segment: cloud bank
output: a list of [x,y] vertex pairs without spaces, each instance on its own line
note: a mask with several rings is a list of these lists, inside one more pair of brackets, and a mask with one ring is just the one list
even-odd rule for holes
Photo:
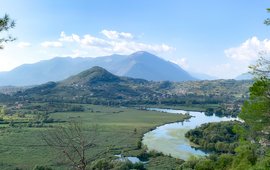
[[270,54],[270,40],[268,39],[260,40],[257,36],[253,36],[242,43],[235,47],[232,47],[224,50],[224,53],[227,58],[228,62],[218,65],[217,65],[209,69],[212,74],[218,76],[226,78],[232,78],[231,76],[235,77],[243,73],[245,73],[251,71],[247,68],[252,64],[254,64],[261,55],[266,55]]
[[[174,48],[168,45],[163,43],[159,44],[148,44],[137,41],[131,33],[125,32],[120,32],[109,30],[103,30],[100,32],[103,37],[99,37],[88,34],[81,36],[75,33],[68,35],[65,32],[61,32],[60,37],[56,42],[54,42],[54,48],[57,43],[59,44],[63,43],[63,46],[69,46],[78,47],[72,51],[76,50],[77,55],[80,50],[85,52],[82,54],[87,55],[85,51],[88,51],[89,56],[94,51],[95,54],[98,53],[98,55],[103,55],[116,54],[114,53],[121,54],[129,54],[138,51],[148,51],[157,54],[168,52],[174,50]],[[53,44],[47,43],[42,46],[47,47],[50,45],[53,46]]]
[[32,45],[28,42],[19,42],[17,45],[18,48],[25,48],[30,46]]
[[257,60],[260,55],[261,52],[268,53],[270,53],[270,40],[268,39],[260,40],[255,36],[251,38],[242,43],[240,46],[227,49],[224,51],[226,56],[231,59],[238,61],[250,62],[256,60]]

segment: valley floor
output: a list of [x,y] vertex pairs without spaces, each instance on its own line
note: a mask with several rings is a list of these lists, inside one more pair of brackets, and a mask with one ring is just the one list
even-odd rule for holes
[[[7,124],[0,124],[0,169],[32,169],[37,165],[48,166],[54,169],[67,169],[68,167],[65,160],[54,150],[46,145],[44,141],[41,138],[41,134],[49,129],[59,126],[66,126],[70,120],[75,120],[80,122],[85,129],[91,129],[91,126],[96,125],[98,126],[98,134],[95,141],[96,146],[88,151],[87,156],[94,159],[110,157],[112,158],[114,154],[121,154],[129,156],[137,156],[144,151],[136,146],[141,139],[144,133],[160,125],[171,122],[182,121],[188,116],[171,114],[158,112],[117,107],[109,107],[93,105],[84,105],[87,109],[83,112],[65,112],[51,113],[50,117],[56,120],[59,120],[58,123],[47,123],[42,127],[29,127],[25,126],[25,123],[16,123],[15,125],[11,126]],[[161,156],[150,159],[147,168],[151,169],[162,168],[160,169],[169,168],[165,166],[173,166],[181,161],[168,157]]]

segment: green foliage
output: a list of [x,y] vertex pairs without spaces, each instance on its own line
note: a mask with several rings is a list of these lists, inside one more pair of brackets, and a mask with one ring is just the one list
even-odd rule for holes
[[142,144],[141,140],[138,140],[137,143],[137,148],[140,149],[142,148]]
[[252,166],[256,164],[257,159],[256,150],[256,146],[247,142],[243,144],[236,148],[236,155],[233,161],[232,165],[233,169],[241,170],[244,169],[248,169],[252,167]]
[[195,157],[190,157],[188,161],[184,162],[179,168],[181,170],[186,170],[190,169],[191,170],[195,169],[196,164],[199,162],[199,158]]
[[201,148],[208,151],[213,151],[223,153],[234,153],[234,149],[238,146],[238,143],[239,135],[235,133],[233,129],[236,125],[242,127],[246,129],[244,125],[242,123],[235,121],[231,121],[229,122],[209,123],[201,125],[201,126],[191,130],[186,133],[185,136],[192,142],[196,144]]
[[[4,17],[0,18],[0,33],[3,32],[8,31],[13,28],[15,27],[15,21],[11,20],[9,16],[10,15],[5,14]],[[2,43],[11,42],[9,41],[13,41],[16,39],[10,36],[6,36],[8,37],[1,37],[0,40],[0,49],[3,49],[3,47]]]
[[95,170],[128,170],[132,169],[141,170],[145,170],[143,163],[137,163],[133,164],[129,161],[111,160],[102,158],[95,161],[91,164],[90,169]]
[[107,160],[103,158],[104,159],[94,160],[96,161],[92,162],[91,167],[91,169],[96,170],[105,170],[112,169],[114,165],[112,161],[111,160]]
[[265,156],[259,157],[256,164],[253,169],[258,170],[263,170],[268,169],[266,170],[270,169],[270,158],[269,156],[270,152],[268,148],[268,152],[267,150]]
[[[270,18],[267,18],[264,22],[265,25],[270,25]],[[268,8],[266,9],[268,13],[270,12],[270,8]]]
[[248,124],[256,131],[259,131],[264,129],[264,127],[268,127],[270,124],[270,114],[269,116],[270,108],[270,98],[268,97],[270,88],[270,83],[269,79],[263,78],[261,78],[256,81],[250,89],[250,91],[251,95],[249,100],[244,103],[241,114],[238,116],[241,118]]
[[53,170],[53,169],[47,166],[42,166],[36,165],[33,170]]
[[223,154],[221,155],[217,158],[217,159],[215,163],[215,169],[223,170],[230,169],[230,167],[233,161],[233,156],[230,154]]
[[179,168],[184,162],[185,161],[176,158],[172,158],[167,156],[163,156],[159,155],[161,156],[151,157],[149,160],[146,165],[146,169],[149,170],[174,170]]
[[196,164],[195,169],[198,170],[214,170],[214,162],[212,160],[208,159],[203,159],[199,160]]

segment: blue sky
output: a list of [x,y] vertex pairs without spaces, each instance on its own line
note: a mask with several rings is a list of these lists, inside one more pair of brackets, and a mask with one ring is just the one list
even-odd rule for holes
[[263,20],[270,16],[265,10],[270,6],[268,0],[228,0],[224,1],[210,0],[199,1],[195,0],[162,0],[93,0],[89,1],[83,0],[1,0],[0,15],[7,13],[16,20],[17,26],[10,33],[18,38],[15,42],[5,45],[5,49],[0,51],[0,71],[6,71],[25,63],[31,63],[57,56],[88,57],[94,57],[116,53],[123,54],[129,54],[138,50],[146,50],[178,64],[188,71],[199,72],[223,78],[230,78],[247,71],[247,66],[258,58],[260,51],[270,51],[270,28],[263,24]]

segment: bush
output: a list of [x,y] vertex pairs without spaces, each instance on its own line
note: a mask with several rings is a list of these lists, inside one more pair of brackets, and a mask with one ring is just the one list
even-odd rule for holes
[[141,149],[142,148],[142,144],[141,140],[138,140],[137,143],[137,149]]

